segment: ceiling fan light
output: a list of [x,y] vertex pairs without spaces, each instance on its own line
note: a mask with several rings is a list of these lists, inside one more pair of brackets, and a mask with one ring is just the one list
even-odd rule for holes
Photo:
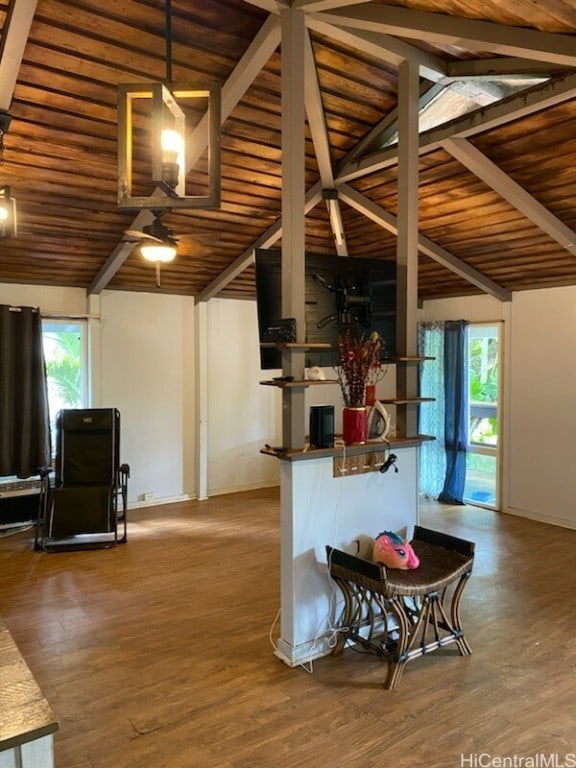
[[141,252],[143,257],[150,262],[156,262],[167,263],[171,261],[175,258],[177,250],[175,246],[169,244],[159,243],[146,243],[141,246]]

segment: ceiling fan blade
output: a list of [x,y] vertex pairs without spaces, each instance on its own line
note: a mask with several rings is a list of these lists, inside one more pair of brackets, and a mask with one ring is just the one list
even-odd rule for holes
[[130,239],[141,240],[151,240],[157,242],[163,242],[163,240],[153,236],[141,231],[133,230],[126,230],[124,234]]

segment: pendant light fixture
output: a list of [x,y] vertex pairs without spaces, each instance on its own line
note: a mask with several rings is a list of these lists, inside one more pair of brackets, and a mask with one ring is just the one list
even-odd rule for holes
[[[181,84],[172,84],[172,17],[171,0],[165,0],[166,78],[166,83],[154,82],[134,84],[119,84],[118,92],[118,206],[127,209],[152,209],[215,208],[220,206],[220,84],[215,82],[204,82]],[[205,110],[196,130],[202,122],[202,134],[207,137],[208,159],[208,193],[204,195],[187,195],[186,178],[188,170],[186,159],[186,141],[188,128],[184,109],[187,105]],[[150,134],[149,156],[142,159],[142,144],[137,141],[143,130]],[[134,167],[137,160],[141,166],[150,168],[148,179],[135,178]]]
[[0,241],[17,236],[17,222],[16,201],[10,196],[10,186],[0,186]]

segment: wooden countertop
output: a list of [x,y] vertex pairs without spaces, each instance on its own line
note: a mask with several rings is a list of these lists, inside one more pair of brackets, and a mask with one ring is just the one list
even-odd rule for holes
[[349,456],[391,449],[399,449],[409,447],[420,446],[423,442],[434,440],[436,437],[425,435],[417,435],[412,437],[391,437],[387,442],[380,439],[374,440],[368,440],[365,444],[350,446],[344,446],[340,436],[336,436],[335,447],[319,449],[308,445],[302,450],[283,449],[279,447],[265,446],[260,453],[284,460],[292,461],[334,457],[339,457],[344,454]]
[[3,620],[0,617],[0,752],[10,749],[58,731],[59,724],[55,714],[46,700],[11,636]]

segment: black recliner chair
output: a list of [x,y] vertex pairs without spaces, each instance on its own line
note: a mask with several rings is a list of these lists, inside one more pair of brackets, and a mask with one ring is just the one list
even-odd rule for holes
[[[56,454],[54,475],[47,467],[41,471],[40,508],[36,527],[35,548],[50,551],[110,547],[127,541],[127,482],[129,475],[129,465],[120,463],[120,413],[114,408],[96,409],[66,409],[59,412],[56,421]],[[117,534],[120,522],[122,534]]]

